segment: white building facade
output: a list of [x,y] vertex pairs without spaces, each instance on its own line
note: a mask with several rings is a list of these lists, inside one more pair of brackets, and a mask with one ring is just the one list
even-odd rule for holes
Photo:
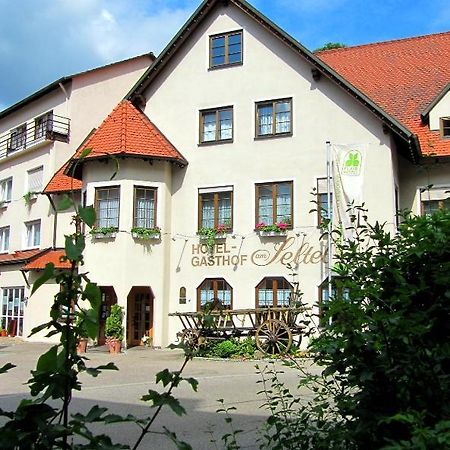
[[[151,336],[154,346],[164,346],[174,341],[181,324],[168,313],[199,311],[205,303],[217,298],[225,308],[238,309],[287,305],[297,282],[306,303],[315,309],[324,294],[322,287],[327,275],[327,245],[319,239],[321,214],[314,202],[325,205],[326,190],[327,144],[357,144],[365,147],[363,199],[371,221],[379,220],[395,231],[400,208],[419,212],[446,205],[445,187],[450,185],[450,172],[444,148],[437,158],[431,159],[410,127],[388,112],[350,80],[326,64],[326,55],[313,55],[244,1],[204,1],[182,29],[103,123],[79,148],[66,168],[52,179],[49,185],[61,183],[60,191],[45,189],[51,199],[68,188],[68,183],[79,183],[85,203],[96,206],[98,228],[106,234],[88,238],[84,268],[102,289],[99,343],[104,343],[104,320],[114,302],[124,307],[127,345],[137,345],[145,334]],[[432,131],[444,142],[448,138],[446,120],[450,115],[448,96],[444,91],[426,113]],[[206,230],[213,230],[217,238],[208,244],[198,236]],[[146,229],[157,236],[152,239],[141,239],[135,229]],[[87,159],[76,165],[79,155],[85,147],[93,150]],[[41,318],[30,310],[29,322],[36,326]],[[116,170],[116,159],[120,170],[111,181],[111,176]],[[433,183],[433,191],[422,189]],[[65,230],[57,229],[58,240]],[[272,227],[276,232],[261,232]]]

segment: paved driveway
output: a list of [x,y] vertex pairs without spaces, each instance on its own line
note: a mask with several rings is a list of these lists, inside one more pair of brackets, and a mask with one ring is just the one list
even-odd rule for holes
[[[188,385],[180,387],[174,393],[188,412],[187,416],[179,417],[169,411],[165,411],[158,418],[154,425],[155,432],[147,436],[140,449],[174,449],[175,447],[166,437],[161,434],[163,426],[177,433],[179,438],[190,443],[195,450],[223,448],[219,438],[230,430],[225,423],[223,415],[215,413],[219,406],[217,400],[223,398],[226,404],[237,408],[232,414],[234,428],[245,430],[240,436],[239,441],[242,449],[257,449],[257,429],[267,416],[267,412],[260,408],[264,399],[256,393],[261,390],[261,384],[256,384],[260,377],[255,368],[255,361],[219,361],[195,359],[188,364],[185,375],[196,378],[199,382],[198,393],[193,392]],[[125,415],[129,413],[143,417],[148,413],[149,409],[139,398],[150,389],[155,389],[155,374],[166,367],[170,370],[177,370],[182,364],[183,356],[180,352],[168,350],[153,350],[141,347],[136,347],[116,356],[100,351],[91,351],[87,353],[91,365],[104,364],[112,360],[119,367],[119,371],[104,371],[97,379],[86,375],[82,377],[83,387],[81,392],[76,392],[72,405],[72,411],[88,411],[95,403],[106,407],[112,412]],[[21,398],[27,395],[28,389],[23,383],[27,380],[39,354],[47,349],[49,345],[24,343],[0,337],[0,366],[7,362],[11,362],[19,366],[8,373],[0,376],[0,408],[13,408]],[[131,444],[135,442],[138,430],[134,424],[108,425],[107,433],[117,442]],[[295,387],[298,381],[298,372],[277,363],[277,367],[285,372],[282,376],[288,386]],[[261,366],[268,364],[259,362]],[[212,440],[219,441],[215,445]]]

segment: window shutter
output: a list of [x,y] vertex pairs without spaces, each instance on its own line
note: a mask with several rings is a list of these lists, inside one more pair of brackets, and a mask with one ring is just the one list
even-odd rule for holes
[[41,192],[42,190],[43,178],[43,167],[38,168],[28,171],[28,192]]

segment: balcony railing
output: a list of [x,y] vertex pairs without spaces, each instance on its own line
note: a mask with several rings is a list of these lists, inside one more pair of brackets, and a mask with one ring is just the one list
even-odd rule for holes
[[70,119],[65,117],[54,115],[49,113],[36,119],[32,122],[24,124],[17,128],[10,130],[8,134],[0,138],[0,158],[4,158],[14,153],[36,145],[43,142],[52,141],[56,141],[69,142],[70,128]]

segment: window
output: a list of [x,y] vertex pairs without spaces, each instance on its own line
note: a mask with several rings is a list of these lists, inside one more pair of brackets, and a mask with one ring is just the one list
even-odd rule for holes
[[135,186],[134,191],[134,215],[133,226],[140,228],[156,228],[156,211],[157,189],[155,188],[139,187]]
[[217,279],[205,279],[197,289],[197,306],[198,310],[204,309],[206,305],[211,305],[212,308],[217,309],[223,308],[228,309],[232,309],[232,288],[223,278],[219,278]]
[[27,172],[28,177],[28,191],[26,192],[34,193],[38,193],[42,191],[43,185],[43,168],[44,167],[40,166]]
[[268,137],[282,135],[290,135],[292,132],[292,99],[285,99],[281,100],[278,100],[256,103],[256,137]]
[[47,131],[52,131],[53,125],[53,112],[51,111],[35,119],[35,124],[34,139],[46,138],[47,136]]
[[283,307],[288,306],[293,292],[293,287],[285,278],[281,277],[272,278],[268,277],[263,279],[256,288],[256,308],[273,307]]
[[179,291],[179,304],[186,304],[187,297],[186,296],[186,289],[185,287],[181,287]]
[[225,141],[232,141],[233,137],[233,107],[226,107],[218,109],[200,111],[200,143],[209,143]]
[[[329,210],[328,203],[328,193],[327,178],[317,178],[317,201],[318,223],[319,226],[323,224],[324,219],[328,219],[328,214]],[[331,192],[330,193],[331,213],[330,218],[332,218],[332,214],[333,210],[332,206],[333,198],[333,184],[331,179],[330,188]]]
[[120,187],[109,187],[107,188],[97,188],[96,191],[95,207],[97,218],[96,228],[102,228],[119,227],[119,218],[120,196]]
[[212,36],[210,38],[210,68],[243,63],[242,62],[242,31],[238,31]]
[[232,229],[233,190],[232,186],[226,186],[213,189],[199,189],[199,229],[204,228],[216,228],[223,225],[228,230]]
[[40,246],[41,224],[40,220],[25,223],[26,228],[25,245],[26,248],[32,248]]
[[8,252],[9,248],[10,231],[10,227],[8,226],[0,228],[0,252]]
[[441,209],[450,209],[450,187],[445,187],[437,188],[434,187],[429,189],[423,189],[420,193],[421,207],[421,211],[422,215],[432,214],[437,211]]
[[450,138],[450,117],[444,117],[440,119],[440,123],[441,135],[443,138]]
[[292,227],[293,222],[292,193],[292,182],[285,182],[281,183],[260,184],[256,185],[256,224],[273,225],[282,222]]
[[0,299],[0,328],[6,329],[11,335],[17,335],[21,336],[23,333],[23,317],[25,297],[25,291],[24,287],[12,287],[10,288],[3,288],[3,292],[2,299]]
[[16,151],[25,148],[26,142],[26,134],[27,128],[26,124],[24,124],[11,131],[10,136],[10,144],[9,151]]
[[12,189],[12,177],[8,178],[0,181],[0,203],[3,202],[9,202],[11,201]]

